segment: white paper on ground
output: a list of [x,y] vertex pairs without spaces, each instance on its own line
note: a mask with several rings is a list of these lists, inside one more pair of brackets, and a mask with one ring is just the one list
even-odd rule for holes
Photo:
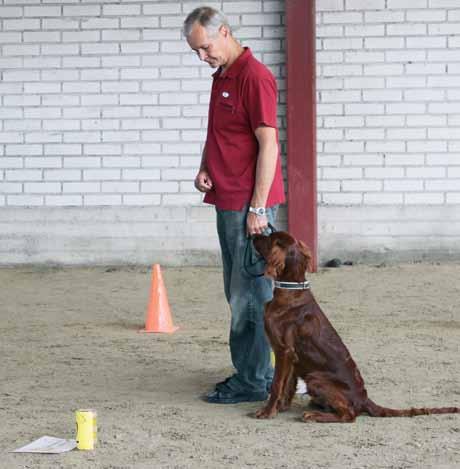
[[69,440],[47,436],[44,436],[24,446],[11,452],[38,453],[47,453],[51,454],[60,453],[66,452],[74,449],[77,445],[76,440],[70,439]]
[[297,383],[296,394],[304,394],[308,393],[307,387],[305,382],[301,379],[298,379]]

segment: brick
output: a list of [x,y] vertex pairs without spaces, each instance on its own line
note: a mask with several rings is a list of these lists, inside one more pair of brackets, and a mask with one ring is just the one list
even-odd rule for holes
[[140,206],[147,206],[149,207],[153,205],[161,205],[161,194],[145,194],[143,195],[123,195],[123,205]]
[[181,14],[181,3],[160,3],[156,2],[152,4],[143,4],[143,9],[142,11],[144,15],[158,15]]
[[24,17],[52,17],[57,16],[57,17],[61,16],[61,10],[60,6],[24,6]]
[[424,128],[400,128],[396,129],[387,129],[387,138],[391,140],[418,140],[426,138],[427,134]]
[[401,141],[382,141],[374,142],[370,141],[366,143],[366,150],[373,153],[376,152],[390,153],[395,152],[405,152],[405,143]]
[[401,205],[403,202],[403,195],[399,193],[368,193],[363,195],[363,200],[364,204],[373,205]]
[[179,186],[178,182],[174,181],[156,181],[152,182],[141,182],[141,193],[175,193],[179,192]]
[[44,182],[38,182],[34,183],[24,183],[24,192],[31,194],[59,193],[61,192],[61,184],[58,182],[54,183]]
[[323,0],[319,2],[318,3],[316,7],[316,8],[318,12],[325,11],[342,11],[344,7],[344,0]]
[[99,193],[100,191],[100,182],[64,182],[62,186],[63,186],[63,193],[78,193],[76,194]]
[[12,31],[16,30],[20,31],[31,30],[40,30],[40,19],[23,19],[13,20],[3,20],[3,27],[5,31]]
[[60,32],[52,32],[47,31],[43,32],[23,32],[23,42],[27,43],[29,42],[33,43],[42,42],[59,42],[60,38]]
[[90,157],[86,156],[82,157],[71,157],[67,156],[63,159],[64,165],[63,163],[64,168],[96,168],[101,166],[101,161],[99,157]]
[[7,195],[7,205],[14,206],[40,206],[44,205],[44,200],[43,196],[21,195]]
[[[121,18],[121,28],[154,28],[159,27],[159,18],[152,16],[146,16],[148,17]],[[167,23],[166,25],[161,26],[168,27]],[[182,24],[183,19],[180,23]],[[164,19],[165,17],[161,18]]]
[[343,180],[342,183],[342,190],[345,192],[370,192],[381,191],[383,186],[382,181],[364,180]]
[[442,101],[444,98],[444,90],[428,89],[404,90],[404,100],[409,101]]
[[19,45],[3,45],[3,56],[31,56],[40,54],[40,45],[26,45],[23,44]]
[[402,91],[398,90],[386,89],[388,90],[363,90],[363,101],[370,101],[381,102],[396,101],[398,102],[402,100]]
[[115,29],[119,28],[120,24],[120,20],[117,18],[104,18],[90,17],[85,19],[81,23],[81,27],[83,30],[96,29],[94,30],[111,29]]
[[81,171],[76,169],[48,169],[44,171],[44,179],[48,181],[77,181],[81,179]]
[[389,36],[398,36],[421,35],[425,35],[427,31],[427,25],[423,24],[414,24],[403,23],[399,24],[387,25],[387,29],[386,31]]
[[101,7],[98,5],[72,5],[66,6],[66,4],[63,8],[63,16],[73,17],[84,16],[92,17],[96,17],[100,16],[101,12]]
[[345,36],[358,36],[362,37],[377,36],[385,36],[385,29],[384,25],[356,25],[354,26],[345,26]]
[[361,49],[363,46],[363,39],[359,38],[343,38],[339,39],[323,39],[324,50],[338,50]]
[[398,50],[396,51],[387,51],[385,54],[387,62],[406,62],[404,63],[412,62],[410,63],[417,62],[426,62],[426,52],[423,50]]
[[443,141],[415,141],[413,142],[408,142],[408,152],[426,152],[428,153],[433,152],[440,152],[447,151],[447,142]]
[[7,194],[22,193],[22,184],[20,183],[0,182],[0,193]]
[[122,197],[119,193],[115,195],[85,195],[83,199],[83,205],[88,206],[112,206],[121,205],[122,201]]
[[385,155],[385,162],[386,166],[423,166],[424,164],[425,158],[423,154],[405,154],[407,153],[401,154],[394,153],[392,154]]
[[63,42],[95,42],[100,40],[100,31],[72,31],[70,32],[63,32],[62,34],[63,38]]
[[36,144],[38,145],[28,144],[21,144],[17,145],[5,145],[5,155],[10,156],[22,156],[43,155],[43,149],[42,145]]
[[424,205],[440,205],[444,203],[444,195],[441,193],[431,193],[426,192],[422,193],[413,193],[405,194],[405,203],[409,205],[413,204]]
[[365,116],[365,123],[367,127],[400,127],[404,126],[404,117],[402,116],[388,115],[390,116]]
[[382,11],[366,11],[364,14],[364,21],[366,24],[371,23],[390,23],[403,22],[405,19],[404,12],[400,11],[392,11],[387,9]]
[[363,12],[329,12],[323,14],[323,23],[327,25],[328,24],[353,24],[362,23],[363,19]]
[[60,19],[52,18],[47,18],[42,20],[42,29],[46,30],[50,29],[54,30],[79,29],[79,24],[78,20],[72,20],[69,18],[58,18]]
[[387,8],[392,9],[400,9],[421,8],[426,8],[428,5],[428,0],[387,0]]
[[83,205],[83,197],[79,195],[68,196],[64,195],[45,195],[45,206],[79,206]]
[[12,169],[10,170],[6,170],[5,175],[5,181],[38,181],[42,180],[42,171],[37,169]]
[[28,143],[58,143],[62,142],[62,137],[60,133],[52,132],[46,132],[42,131],[40,132],[29,132],[25,134],[25,141]]
[[0,160],[0,169],[15,168],[22,168],[23,166],[23,160],[22,158],[18,158],[8,157],[3,156]]
[[458,8],[459,6],[458,2],[455,0],[429,0],[429,8]]
[[370,76],[374,75],[383,76],[381,75],[388,76],[394,75],[398,76],[403,74],[403,64],[396,64],[376,65],[364,64],[364,75],[370,75]]
[[23,15],[23,11],[22,7],[2,6],[0,6],[0,18],[9,18],[22,17]]
[[141,5],[130,5],[122,4],[120,5],[104,5],[102,8],[102,14],[105,16],[122,16],[120,17],[135,15],[140,15],[141,11]]
[[[111,30],[102,30],[102,41],[136,41],[140,40],[141,36],[141,32],[137,30],[124,30],[115,29]],[[147,39],[144,32],[144,39]]]
[[167,206],[168,205],[177,205],[181,206],[186,205],[198,205],[201,201],[202,196],[198,194],[199,195],[193,194],[167,194],[162,196],[162,203]]
[[156,154],[160,153],[161,149],[161,144],[148,143],[142,144],[144,143],[137,143],[135,144],[124,144],[124,150],[125,154],[136,155],[147,155]]
[[343,205],[361,205],[363,198],[362,194],[358,193],[342,193],[338,194],[330,193],[323,193],[322,196],[323,202],[327,204],[331,204],[340,206]]

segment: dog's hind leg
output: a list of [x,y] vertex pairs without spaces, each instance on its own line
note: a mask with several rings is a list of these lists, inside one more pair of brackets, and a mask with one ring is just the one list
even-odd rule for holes
[[312,403],[328,411],[320,411],[312,410],[304,412],[302,419],[306,422],[342,423],[351,422],[355,420],[357,414],[352,404],[347,397],[345,392],[335,383],[329,381],[327,375],[323,373],[315,373],[314,376],[311,375],[307,377],[307,381],[308,391],[312,399]]

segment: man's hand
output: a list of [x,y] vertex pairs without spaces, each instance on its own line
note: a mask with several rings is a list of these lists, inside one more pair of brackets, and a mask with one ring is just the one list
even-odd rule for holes
[[254,213],[249,212],[247,216],[246,225],[247,235],[250,236],[256,234],[263,234],[264,230],[268,227],[268,220],[265,215],[261,216]]
[[194,182],[195,188],[201,192],[208,192],[213,188],[213,184],[208,172],[205,170],[200,170],[197,175]]

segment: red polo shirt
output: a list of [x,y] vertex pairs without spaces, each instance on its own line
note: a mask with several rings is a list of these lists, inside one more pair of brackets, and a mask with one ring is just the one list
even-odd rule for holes
[[[268,126],[277,129],[277,88],[275,78],[269,70],[253,56],[249,48],[246,49],[221,77],[220,67],[214,74],[210,101],[206,145],[206,165],[213,183],[213,189],[205,195],[204,202],[216,205],[217,208],[227,210],[240,210],[250,202],[254,190],[257,158],[259,145],[254,132],[259,126]],[[266,204],[266,208],[281,203],[285,200],[279,153],[275,175]]]

